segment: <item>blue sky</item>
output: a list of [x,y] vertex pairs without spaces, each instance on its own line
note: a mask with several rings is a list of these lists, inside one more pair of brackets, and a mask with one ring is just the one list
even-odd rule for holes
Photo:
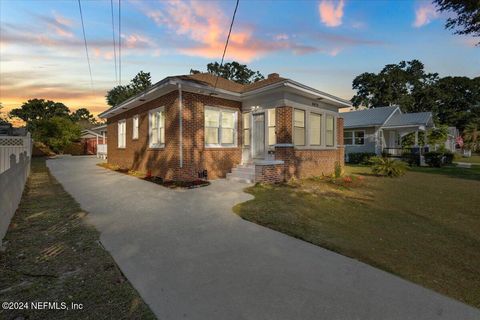
[[[354,77],[363,72],[378,72],[385,64],[414,59],[422,60],[429,72],[438,72],[441,76],[458,75],[473,77],[480,75],[480,49],[472,38],[454,35],[443,27],[446,16],[436,13],[430,1],[266,1],[240,0],[227,59],[240,61],[265,74],[274,72],[347,99],[352,97],[351,83]],[[116,84],[113,50],[110,0],[81,0],[92,70],[93,88],[91,87],[77,1],[7,1],[0,1],[0,100],[8,110],[31,98],[47,98],[63,102],[72,109],[86,107],[97,113],[107,108],[104,97],[106,91]],[[220,59],[235,1],[134,1],[122,0],[122,82],[126,82],[141,70],[150,72],[155,82],[169,75],[188,73],[191,68],[204,70],[206,63]],[[115,32],[118,41],[118,0],[114,0]]]

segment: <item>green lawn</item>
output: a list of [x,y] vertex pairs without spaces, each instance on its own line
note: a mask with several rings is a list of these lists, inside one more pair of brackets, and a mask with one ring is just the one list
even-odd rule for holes
[[474,306],[480,307],[480,171],[475,169],[449,168],[434,169],[428,168],[417,168],[398,178],[384,178],[371,175],[369,168],[348,166],[347,171],[364,179],[357,179],[347,187],[335,184],[324,179],[310,179],[293,182],[283,185],[257,185],[246,189],[256,198],[234,207],[234,211],[243,218],[354,258]]
[[104,250],[99,241],[99,233],[85,221],[86,212],[82,211],[78,204],[50,174],[43,158],[33,158],[32,163],[32,171],[27,183],[20,205],[14,216],[4,241],[5,251],[0,253],[0,301],[23,302],[66,302],[69,307],[72,302],[83,304],[83,310],[9,310],[0,309],[0,319],[156,319],[153,314],[121,272],[108,252]]
[[454,161],[458,162],[462,162],[476,164],[480,165],[480,155],[473,155],[470,157],[456,157]]

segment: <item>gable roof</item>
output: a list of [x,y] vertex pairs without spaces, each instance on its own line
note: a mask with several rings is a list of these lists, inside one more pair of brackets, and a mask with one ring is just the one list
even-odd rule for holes
[[[177,89],[179,85],[191,87],[201,94],[214,94],[219,95],[229,99],[240,101],[248,97],[254,96],[263,92],[280,88],[287,90],[293,90],[299,94],[308,96],[312,99],[325,100],[325,102],[330,103],[339,108],[345,106],[351,106],[351,102],[335,96],[307,86],[287,78],[280,77],[277,73],[268,75],[266,79],[261,80],[254,83],[244,85],[209,73],[199,73],[195,74],[170,76],[156,83],[137,95],[126,100],[118,105],[113,106],[98,115],[102,118],[120,114],[131,108],[137,107],[142,103],[148,100]],[[216,93],[214,89],[216,84]]]
[[344,119],[344,128],[353,127],[365,127],[379,125],[383,125],[388,119],[398,108],[397,106],[392,106],[390,107],[381,107],[349,112],[342,113],[341,115]]
[[183,80],[187,80],[194,81],[208,85],[214,87],[216,82],[217,88],[238,93],[243,93],[251,91],[276,83],[288,80],[289,79],[281,77],[276,74],[270,75],[266,78],[262,80],[248,84],[240,84],[231,80],[220,77],[218,77],[218,82],[216,75],[209,73],[197,73],[199,74],[183,75],[177,76],[175,77]]
[[398,113],[393,115],[383,126],[389,127],[398,126],[421,125],[427,125],[432,117],[432,112],[421,112],[417,113]]

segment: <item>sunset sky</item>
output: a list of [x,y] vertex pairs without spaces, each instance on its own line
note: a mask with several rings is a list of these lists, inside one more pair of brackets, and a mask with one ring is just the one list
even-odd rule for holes
[[[480,47],[475,47],[473,38],[453,35],[443,27],[446,16],[437,14],[429,1],[253,1],[241,0],[239,5],[226,60],[237,60],[266,75],[273,72],[347,99],[352,97],[351,82],[354,77],[363,72],[378,72],[385,64],[414,59],[422,60],[428,71],[446,75],[478,76],[480,72]],[[0,100],[7,111],[30,98],[45,98],[65,103],[71,109],[86,107],[96,114],[106,109],[105,92],[116,84],[112,36],[112,27],[110,1],[81,1],[92,71],[93,89],[91,85],[83,40],[78,1],[15,1],[1,0],[0,5]],[[170,75],[187,74],[191,68],[203,70],[208,62],[220,60],[235,1],[134,1],[122,0],[121,36],[122,40],[122,83],[128,82],[139,70],[150,72],[154,83]],[[114,0],[116,39],[118,39],[118,0]]]

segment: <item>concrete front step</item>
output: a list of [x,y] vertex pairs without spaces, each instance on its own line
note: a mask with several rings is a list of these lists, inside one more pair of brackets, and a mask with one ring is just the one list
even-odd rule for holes
[[227,173],[227,178],[230,177],[237,177],[246,179],[250,179],[254,180],[255,176],[256,175],[252,173],[234,172],[232,173]]
[[254,183],[254,179],[247,179],[239,177],[233,176],[228,176],[227,174],[227,180],[231,181],[235,181],[243,183]]
[[238,173],[251,174],[255,174],[255,170],[254,168],[244,167],[236,167],[232,169],[232,173]]

